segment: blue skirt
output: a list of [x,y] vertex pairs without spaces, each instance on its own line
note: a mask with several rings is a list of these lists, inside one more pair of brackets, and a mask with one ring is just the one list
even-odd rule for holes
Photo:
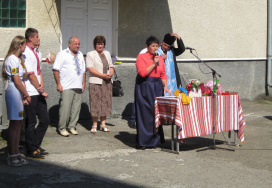
[[23,120],[24,110],[22,99],[22,95],[19,91],[15,86],[13,82],[10,82],[5,92],[5,99],[7,108],[7,112],[8,120]]
[[137,134],[136,138],[137,144],[141,147],[145,147],[150,148],[155,147],[159,145],[164,142],[164,136],[162,126],[160,126],[158,132],[155,131],[155,112],[154,110],[155,98],[159,96],[163,96],[163,92],[164,90],[161,78],[149,77],[144,78],[139,75],[137,75],[136,83],[135,88],[135,98],[136,118]]

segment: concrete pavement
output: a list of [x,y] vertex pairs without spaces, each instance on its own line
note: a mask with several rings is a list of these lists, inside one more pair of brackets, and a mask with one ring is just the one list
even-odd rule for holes
[[[126,120],[121,118],[114,118],[106,120],[111,131],[110,133],[99,131],[95,135],[90,133],[91,125],[90,121],[79,122],[78,129],[80,135],[67,137],[63,137],[56,133],[55,125],[51,124],[46,134],[42,146],[51,154],[42,160],[36,160],[30,159],[30,164],[22,167],[11,167],[6,165],[6,140],[0,140],[0,187],[120,187],[169,187],[173,188],[180,187],[271,187],[272,183],[272,103],[269,99],[258,101],[242,101],[242,105],[247,125],[245,129],[245,143],[237,142],[242,145],[235,148],[235,152],[220,149],[212,150],[198,151],[213,143],[212,135],[201,137],[186,139],[184,143],[180,146],[180,154],[175,154],[161,151],[161,148],[145,150],[135,150],[135,138],[136,130],[129,127]],[[167,141],[162,148],[170,148],[170,126],[164,126],[164,130]],[[223,141],[228,138],[226,132],[223,134],[215,134],[216,140]],[[224,143],[218,142],[217,146],[228,148]],[[1,134],[4,135],[4,129]]]

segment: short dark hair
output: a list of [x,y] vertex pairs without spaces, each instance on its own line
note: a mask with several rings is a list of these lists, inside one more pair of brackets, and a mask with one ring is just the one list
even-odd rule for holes
[[38,34],[38,30],[34,28],[28,28],[25,32],[25,37],[27,41],[29,41],[29,37],[34,37],[37,32]]
[[104,43],[104,48],[106,45],[106,41],[105,37],[101,35],[102,36],[96,36],[93,41],[93,45],[95,50],[96,48],[96,44],[99,43]]
[[159,41],[156,37],[152,36],[148,37],[146,41],[146,45],[149,46],[153,43],[157,43],[159,45],[160,42]]

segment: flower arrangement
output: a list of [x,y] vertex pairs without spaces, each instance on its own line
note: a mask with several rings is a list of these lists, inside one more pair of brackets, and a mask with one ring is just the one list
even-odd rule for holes
[[[217,79],[214,80],[214,86],[212,80],[208,82],[207,83],[206,85],[198,79],[199,80],[192,80],[190,84],[187,84],[186,88],[189,94],[189,96],[195,97],[198,96],[211,96],[214,92],[217,96],[217,94],[222,94],[222,88],[220,84],[218,84],[219,80]],[[200,91],[201,89],[201,93],[200,95]]]
[[197,80],[192,80],[191,83],[186,86],[186,88],[189,94],[189,97],[201,97],[202,95],[202,90],[200,89],[200,85],[202,84],[199,79]]
[[197,92],[201,84],[200,80],[192,80],[190,84],[187,84],[186,88],[188,92],[188,93],[194,89],[195,89]]
[[218,79],[214,79],[214,83],[211,79],[211,81],[207,82],[206,87],[211,89],[213,93],[217,94],[215,95],[222,94],[222,89],[221,84],[218,84],[219,80]]

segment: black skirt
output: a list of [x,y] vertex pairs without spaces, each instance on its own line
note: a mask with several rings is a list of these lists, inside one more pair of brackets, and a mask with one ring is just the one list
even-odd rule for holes
[[144,78],[139,75],[137,75],[136,83],[135,88],[135,98],[136,118],[137,134],[136,139],[138,146],[143,147],[150,148],[155,147],[159,145],[164,142],[164,136],[162,126],[160,126],[158,131],[155,131],[155,109],[154,111],[155,98],[163,95],[164,88],[163,87],[162,81],[160,78],[150,77],[146,77]]

